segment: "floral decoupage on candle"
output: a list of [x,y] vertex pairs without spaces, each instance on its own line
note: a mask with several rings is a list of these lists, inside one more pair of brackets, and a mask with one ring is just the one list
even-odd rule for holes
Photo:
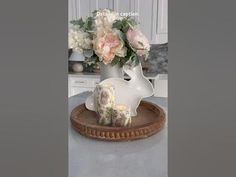
[[120,105],[116,104],[115,91],[115,87],[111,84],[98,84],[95,89],[94,93],[94,97],[95,109],[99,117],[98,122],[102,125],[109,125],[122,127],[123,126],[127,126],[131,124],[131,118],[130,109],[128,106],[124,105]]

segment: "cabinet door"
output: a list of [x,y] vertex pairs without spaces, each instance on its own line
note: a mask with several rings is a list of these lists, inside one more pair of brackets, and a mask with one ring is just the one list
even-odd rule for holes
[[168,0],[158,0],[158,22],[156,30],[157,28],[157,42],[160,43],[167,43],[168,41]]
[[168,0],[130,0],[131,7],[130,9],[135,12],[138,12],[139,16],[136,18],[140,23],[140,27],[143,32],[147,37],[151,44],[158,44],[167,43],[168,41]]
[[122,13],[126,12],[130,12],[131,10],[131,0],[114,0],[114,10],[117,12],[124,12]]
[[70,21],[76,19],[76,0],[68,0],[68,21]]
[[96,0],[96,10],[99,9],[105,9],[106,8],[114,10],[114,0]]
[[136,13],[137,11],[139,15],[137,18],[140,24],[140,28],[142,31],[147,37],[150,43],[156,43],[156,32],[157,14],[157,1],[159,0],[136,0],[132,5],[134,6],[134,10]]
[[157,78],[155,79],[154,86],[154,96],[159,97],[168,97],[168,75],[166,74],[159,74]]
[[[85,18],[92,15],[92,13],[94,10],[107,8],[112,9],[114,9],[114,0],[68,0],[73,2],[70,4],[74,7],[71,8],[72,9],[74,10],[72,18],[74,19]],[[69,6],[69,11],[70,11],[70,7]]]

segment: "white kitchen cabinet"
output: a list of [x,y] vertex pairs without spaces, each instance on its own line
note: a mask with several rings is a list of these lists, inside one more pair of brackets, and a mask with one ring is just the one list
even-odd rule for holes
[[[74,95],[87,91],[93,91],[96,86],[100,81],[100,75],[98,74],[85,74],[79,73],[77,74],[69,74],[68,79],[68,97],[74,96]],[[166,74],[159,74],[155,76],[146,76],[150,81],[153,85],[154,89],[154,96],[159,97],[168,97],[168,75]],[[129,76],[125,76],[125,79],[129,80]]]
[[134,6],[134,11],[139,13],[138,20],[140,23],[140,27],[142,31],[148,38],[151,44],[160,44],[167,43],[168,41],[168,0],[135,0],[133,4]]
[[169,42],[168,41],[168,0],[158,0],[158,16],[157,21],[158,21],[156,29],[157,30],[156,32],[157,36],[156,34],[156,39],[157,43],[161,44]]
[[92,78],[91,75],[77,74],[69,74],[68,81],[68,97],[70,97],[83,92],[88,91],[93,91],[96,86],[99,82],[100,81],[100,77],[97,75],[92,75]]
[[154,86],[154,96],[159,97],[168,97],[168,75],[166,74],[158,74],[156,78],[155,77]]
[[134,4],[134,11],[138,13],[139,14],[137,18],[136,18],[139,23],[140,23],[139,26],[141,30],[146,36],[148,38],[149,42],[153,44],[157,43],[156,38],[157,33],[156,35],[157,29],[156,31],[157,23],[157,17],[158,13],[157,8],[157,4],[158,0],[135,0],[133,6]]
[[69,0],[68,7],[69,5],[69,21],[81,18],[82,17],[84,18],[91,15],[94,10],[108,8],[114,10],[118,12],[137,12],[139,16],[135,17],[139,22],[142,32],[146,35],[149,40],[151,44],[160,44],[168,42],[168,0]]

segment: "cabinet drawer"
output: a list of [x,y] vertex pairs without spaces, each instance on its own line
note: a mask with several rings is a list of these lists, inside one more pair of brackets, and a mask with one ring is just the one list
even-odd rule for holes
[[90,80],[83,78],[77,78],[73,77],[75,78],[70,78],[71,86],[75,86],[86,87],[92,87],[92,84]]
[[77,77],[72,77],[71,76],[70,81],[71,86],[78,87],[95,87],[100,81],[100,79],[83,78]]

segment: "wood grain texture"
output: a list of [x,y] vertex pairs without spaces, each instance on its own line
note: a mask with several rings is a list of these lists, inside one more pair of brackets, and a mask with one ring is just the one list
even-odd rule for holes
[[98,117],[96,113],[92,111],[87,110],[84,104],[80,105],[73,109],[70,117],[72,126],[78,133],[87,137],[96,139],[100,140],[113,141],[125,141],[141,139],[146,138],[155,134],[161,130],[164,126],[166,121],[165,114],[162,108],[152,103],[144,101],[141,102],[137,110],[138,114],[137,116],[132,118],[132,122],[130,127],[118,127],[102,126],[97,123]]

